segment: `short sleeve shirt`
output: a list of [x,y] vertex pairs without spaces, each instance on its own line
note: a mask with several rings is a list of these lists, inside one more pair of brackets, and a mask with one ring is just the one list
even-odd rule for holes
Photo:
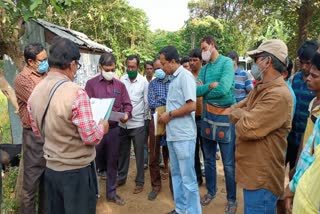
[[[192,74],[181,65],[173,74],[170,78],[171,82],[170,81],[169,87],[166,108],[167,112],[175,110],[186,104],[186,101],[191,100],[196,102],[196,83],[194,78]],[[195,111],[190,114],[186,115],[182,117],[177,117],[170,120],[166,127],[167,141],[178,141],[191,140],[196,138],[196,136]]]

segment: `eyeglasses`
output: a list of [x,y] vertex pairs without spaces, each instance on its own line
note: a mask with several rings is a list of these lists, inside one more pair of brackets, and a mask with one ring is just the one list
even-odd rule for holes
[[78,61],[75,61],[77,65],[77,69],[79,70],[82,66]]

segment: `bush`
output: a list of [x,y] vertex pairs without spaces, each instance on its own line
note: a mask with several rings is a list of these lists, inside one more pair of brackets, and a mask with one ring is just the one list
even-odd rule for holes
[[8,109],[8,101],[5,95],[0,91],[0,135],[2,135],[2,141],[0,138],[0,143],[12,143],[11,132],[9,116]]
[[2,182],[3,186],[2,193],[2,200],[1,209],[2,213],[15,213],[18,209],[19,204],[18,203],[15,199],[15,190],[16,182],[18,174],[19,168],[17,167],[9,167],[9,169],[5,174],[3,177],[3,181]]

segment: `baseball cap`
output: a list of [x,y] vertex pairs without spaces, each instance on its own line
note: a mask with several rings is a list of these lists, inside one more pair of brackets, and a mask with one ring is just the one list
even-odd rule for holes
[[261,53],[264,52],[270,53],[278,59],[285,65],[287,64],[288,50],[288,49],[285,43],[282,41],[278,39],[269,39],[271,40],[267,40],[260,45],[257,49],[250,51],[247,52],[247,54],[251,57]]

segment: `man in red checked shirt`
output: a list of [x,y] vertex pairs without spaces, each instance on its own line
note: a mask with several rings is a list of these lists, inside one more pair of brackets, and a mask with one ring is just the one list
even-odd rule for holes
[[[125,124],[131,117],[131,113],[133,108],[128,93],[124,84],[118,79],[114,78],[115,74],[116,57],[111,53],[104,53],[99,60],[99,69],[101,73],[87,82],[85,89],[90,98],[116,98],[112,110],[112,111],[125,113],[123,118],[120,121]],[[109,131],[103,138],[100,144],[96,146],[97,155],[96,160],[98,170],[107,170],[106,195],[108,201],[113,202],[121,206],[125,204],[125,201],[120,196],[116,194],[116,190],[118,167],[119,152],[121,142],[119,137],[120,129],[117,122],[113,121],[109,121],[110,127]]]
[[[77,71],[82,66],[79,64],[80,54],[78,46],[68,39],[60,38],[55,40],[50,49],[48,63],[49,61],[50,70],[46,78],[41,81],[35,88],[28,101],[28,108],[32,129],[38,135],[43,137],[45,143],[43,148],[46,161],[45,180],[47,214],[73,213],[82,214],[94,214],[96,211],[97,190],[95,184],[96,180],[95,173],[95,169],[93,162],[96,155],[95,146],[109,130],[109,125],[107,121],[101,120],[98,125],[93,120],[89,97],[85,91],[78,85],[72,82]],[[49,93],[60,81],[65,81],[56,89],[48,106],[44,122],[42,127],[43,116],[49,100]]]

